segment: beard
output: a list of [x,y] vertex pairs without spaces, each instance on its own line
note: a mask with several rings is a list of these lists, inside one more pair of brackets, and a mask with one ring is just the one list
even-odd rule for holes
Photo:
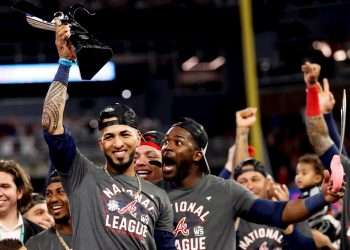
[[134,160],[134,156],[136,151],[135,150],[129,155],[129,159],[124,163],[115,163],[111,157],[106,154],[105,155],[108,165],[113,168],[116,172],[121,173],[123,173],[130,167]]
[[62,225],[66,225],[70,223],[70,215],[66,215],[61,218],[54,219],[56,225],[57,224]]
[[174,160],[173,160],[176,165],[174,174],[171,176],[167,176],[169,177],[163,176],[163,178],[167,181],[173,182],[177,185],[181,185],[182,181],[187,177],[189,176],[190,171],[190,167],[192,162],[188,160],[182,160],[177,162]]

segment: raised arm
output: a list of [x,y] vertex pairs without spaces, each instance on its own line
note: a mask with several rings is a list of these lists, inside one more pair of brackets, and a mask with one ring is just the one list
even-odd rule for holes
[[54,79],[50,86],[45,99],[42,116],[42,126],[49,134],[56,135],[64,133],[63,120],[63,116],[67,94],[67,88],[69,72],[72,60],[76,60],[76,57],[73,46],[70,43],[68,39],[70,36],[70,30],[68,25],[62,25],[57,27],[56,32],[56,41],[55,41],[58,52],[60,58],[60,62],[58,70]]
[[[330,163],[333,156],[338,153],[337,149],[329,135],[329,132],[324,118],[320,108],[320,103],[319,92],[322,91],[322,87],[318,82],[318,78],[320,71],[320,66],[317,64],[313,64],[307,63],[302,66],[302,70],[304,73],[304,78],[306,85],[306,124],[307,132],[309,140],[315,151],[319,155],[322,162],[326,168],[330,168]],[[329,82],[324,82],[325,85]]]
[[[332,112],[335,104],[335,99],[332,92],[330,90],[329,82],[327,79],[323,79],[323,88],[320,88],[318,94],[320,110],[325,120],[326,124],[328,128],[330,138],[332,139],[334,143],[337,150],[340,144],[340,135]],[[347,153],[345,149],[343,149],[343,154],[347,157]]]
[[232,173],[234,172],[234,168],[243,160],[244,160],[249,157],[248,150],[248,145],[249,133],[250,127],[254,124],[256,120],[256,116],[257,108],[248,107],[248,108],[241,110],[236,112],[236,137],[235,141],[236,147],[234,153],[232,168]]
[[45,133],[45,139],[49,147],[50,159],[57,170],[61,173],[68,173],[74,159],[76,152],[75,144],[73,139],[65,130],[63,126],[63,116],[67,94],[67,87],[70,67],[76,57],[74,49],[68,40],[70,33],[69,25],[62,25],[56,27],[56,41],[55,41],[59,56],[59,66],[53,81],[50,86],[45,99],[42,116],[42,126]]
[[242,217],[249,221],[261,224],[266,224],[283,228],[290,224],[302,221],[306,219],[320,210],[325,206],[336,201],[344,196],[344,187],[338,192],[332,192],[332,185],[328,171],[325,171],[325,175],[322,187],[322,192],[316,195],[303,199],[294,200],[286,202],[274,202],[272,201],[259,199],[255,200],[252,206],[249,210],[248,213],[243,215]]

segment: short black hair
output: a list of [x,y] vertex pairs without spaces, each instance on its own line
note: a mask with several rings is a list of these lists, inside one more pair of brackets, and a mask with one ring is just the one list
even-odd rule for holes
[[0,241],[0,250],[19,250],[23,245],[21,241],[17,239],[4,239]]
[[[234,172],[234,178],[236,181],[238,177],[242,174],[249,171],[253,171],[261,173],[264,177],[267,177],[267,173],[265,168],[263,164],[259,161],[253,158],[248,158],[244,160],[243,160],[235,167]],[[252,166],[251,168],[247,168],[246,166]]]
[[316,174],[320,175],[322,178],[323,181],[324,175],[324,171],[325,169],[319,157],[315,154],[305,154],[298,159],[298,163],[303,163],[312,165],[313,168]]
[[55,182],[62,182],[61,179],[61,178],[57,170],[55,168],[49,175],[47,181],[47,186],[52,183]]

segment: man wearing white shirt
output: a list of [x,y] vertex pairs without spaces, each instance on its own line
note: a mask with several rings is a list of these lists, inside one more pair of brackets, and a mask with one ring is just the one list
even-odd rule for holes
[[40,227],[23,218],[19,211],[20,207],[26,206],[31,198],[32,188],[29,177],[24,171],[19,164],[11,160],[0,160],[0,240],[8,238],[14,238],[19,240],[24,243],[32,236],[43,230]]

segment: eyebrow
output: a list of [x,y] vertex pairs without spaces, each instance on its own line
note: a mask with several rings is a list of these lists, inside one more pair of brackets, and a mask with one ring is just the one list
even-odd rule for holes
[[[184,136],[178,135],[173,135],[172,137],[184,139],[185,141],[186,138]],[[167,135],[166,134],[165,139],[167,139],[171,136]]]
[[114,133],[110,132],[106,132],[108,133],[104,133],[102,137],[111,136],[109,135],[114,135]]
[[175,136],[175,137],[185,139],[185,137],[184,136],[176,135]]
[[132,133],[132,131],[127,129],[123,130],[119,132],[120,134],[123,133]]
[[145,155],[149,155],[147,156],[151,155],[154,156],[158,156],[156,152],[151,150],[147,150],[149,151],[145,151]]

